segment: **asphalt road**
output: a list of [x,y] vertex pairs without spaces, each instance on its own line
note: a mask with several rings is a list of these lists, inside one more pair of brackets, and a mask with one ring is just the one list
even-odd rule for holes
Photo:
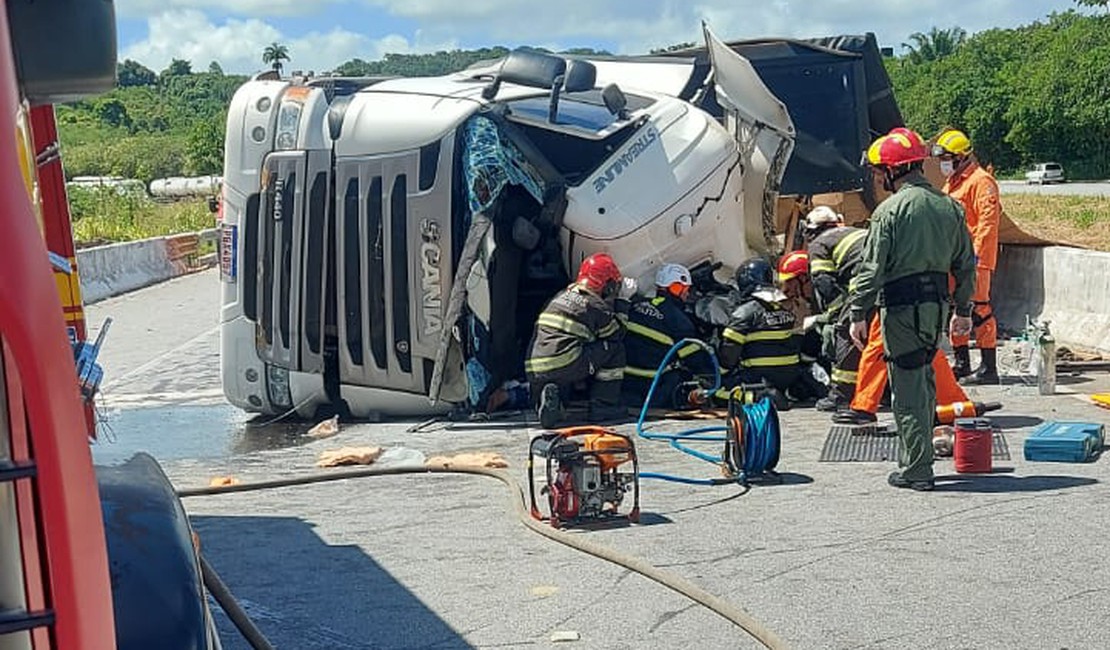
[[1030,185],[1022,181],[1003,180],[999,182],[1000,190],[1003,194],[1029,194],[1052,195],[1089,196],[1110,196],[1110,181],[1094,182],[1082,182],[1042,185]]
[[[1100,560],[1110,554],[1105,528],[1107,460],[1081,465],[1025,462],[1021,450],[1027,433],[1045,419],[1110,422],[1110,413],[1082,400],[1082,393],[1110,390],[1110,374],[1081,377],[1061,374],[1059,395],[1043,397],[1015,377],[1005,385],[971,390],[973,399],[999,399],[1007,408],[992,416],[1009,443],[1010,460],[998,460],[992,475],[955,475],[951,460],[937,461],[942,486],[934,493],[909,493],[888,488],[884,479],[895,463],[820,462],[829,424],[826,416],[807,409],[782,413],[782,483],[708,488],[644,479],[642,524],[574,533],[672,571],[741,606],[796,648],[1059,648],[1099,650],[1108,646],[1110,566]],[[749,648],[755,644],[733,625],[652,581],[536,536],[513,519],[505,487],[482,477],[400,476],[185,501],[205,555],[278,648],[302,650],[391,648]],[[533,432],[524,426],[435,428],[413,433],[409,423],[344,425],[336,437],[316,441],[291,432],[277,444],[260,444],[242,420],[220,420],[215,348],[216,277],[210,272],[157,286],[90,308],[93,323],[107,313],[116,318],[103,361],[109,375],[104,403],[117,417],[111,450],[123,445],[152,450],[179,487],[207,485],[213,477],[232,476],[245,481],[310,474],[320,452],[343,446],[377,445],[388,449],[384,464],[403,464],[440,451],[491,450],[507,458],[512,475],[523,481],[527,443]],[[720,476],[719,468],[676,452],[664,443],[638,442],[643,469],[695,477]],[[228,650],[247,648],[222,616],[220,625]],[[555,643],[558,633],[577,634],[578,641]],[[700,447],[715,454],[718,443]]]

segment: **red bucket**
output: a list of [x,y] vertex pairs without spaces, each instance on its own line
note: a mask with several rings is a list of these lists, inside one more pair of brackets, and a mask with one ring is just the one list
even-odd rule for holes
[[990,473],[992,468],[993,427],[989,419],[983,418],[965,418],[955,420],[954,453],[955,468],[958,473]]

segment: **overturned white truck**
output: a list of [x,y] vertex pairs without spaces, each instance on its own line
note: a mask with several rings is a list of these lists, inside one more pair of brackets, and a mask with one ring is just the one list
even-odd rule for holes
[[[794,142],[794,128],[786,110],[744,58],[705,32],[713,73],[700,90],[686,88],[692,79],[690,63],[679,59],[587,60],[520,50],[491,65],[437,78],[251,80],[236,93],[229,111],[223,188],[221,374],[228,401],[252,413],[312,415],[320,408],[342,410],[356,416],[427,414],[482,400],[484,391],[523,374],[523,361],[537,314],[587,255],[605,251],[646,288],[660,263],[717,264],[722,278],[748,256],[768,249],[779,185]],[[723,121],[679,96],[714,91]]]

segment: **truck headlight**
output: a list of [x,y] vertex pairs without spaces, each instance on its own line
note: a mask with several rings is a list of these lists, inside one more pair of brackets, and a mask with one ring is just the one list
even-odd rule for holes
[[292,101],[283,101],[280,106],[275,137],[275,150],[289,150],[295,148],[302,109],[301,103]]
[[292,400],[289,382],[289,369],[271,365],[267,365],[267,390],[270,402],[275,406],[282,408],[290,408],[292,405]]

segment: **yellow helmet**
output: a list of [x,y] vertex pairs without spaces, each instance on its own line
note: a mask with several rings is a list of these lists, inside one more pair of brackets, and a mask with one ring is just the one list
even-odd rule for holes
[[947,154],[952,155],[963,156],[969,154],[972,150],[972,146],[970,141],[966,134],[961,131],[954,129],[949,129],[942,132],[936,139],[935,143],[932,148],[932,156],[937,157]]

